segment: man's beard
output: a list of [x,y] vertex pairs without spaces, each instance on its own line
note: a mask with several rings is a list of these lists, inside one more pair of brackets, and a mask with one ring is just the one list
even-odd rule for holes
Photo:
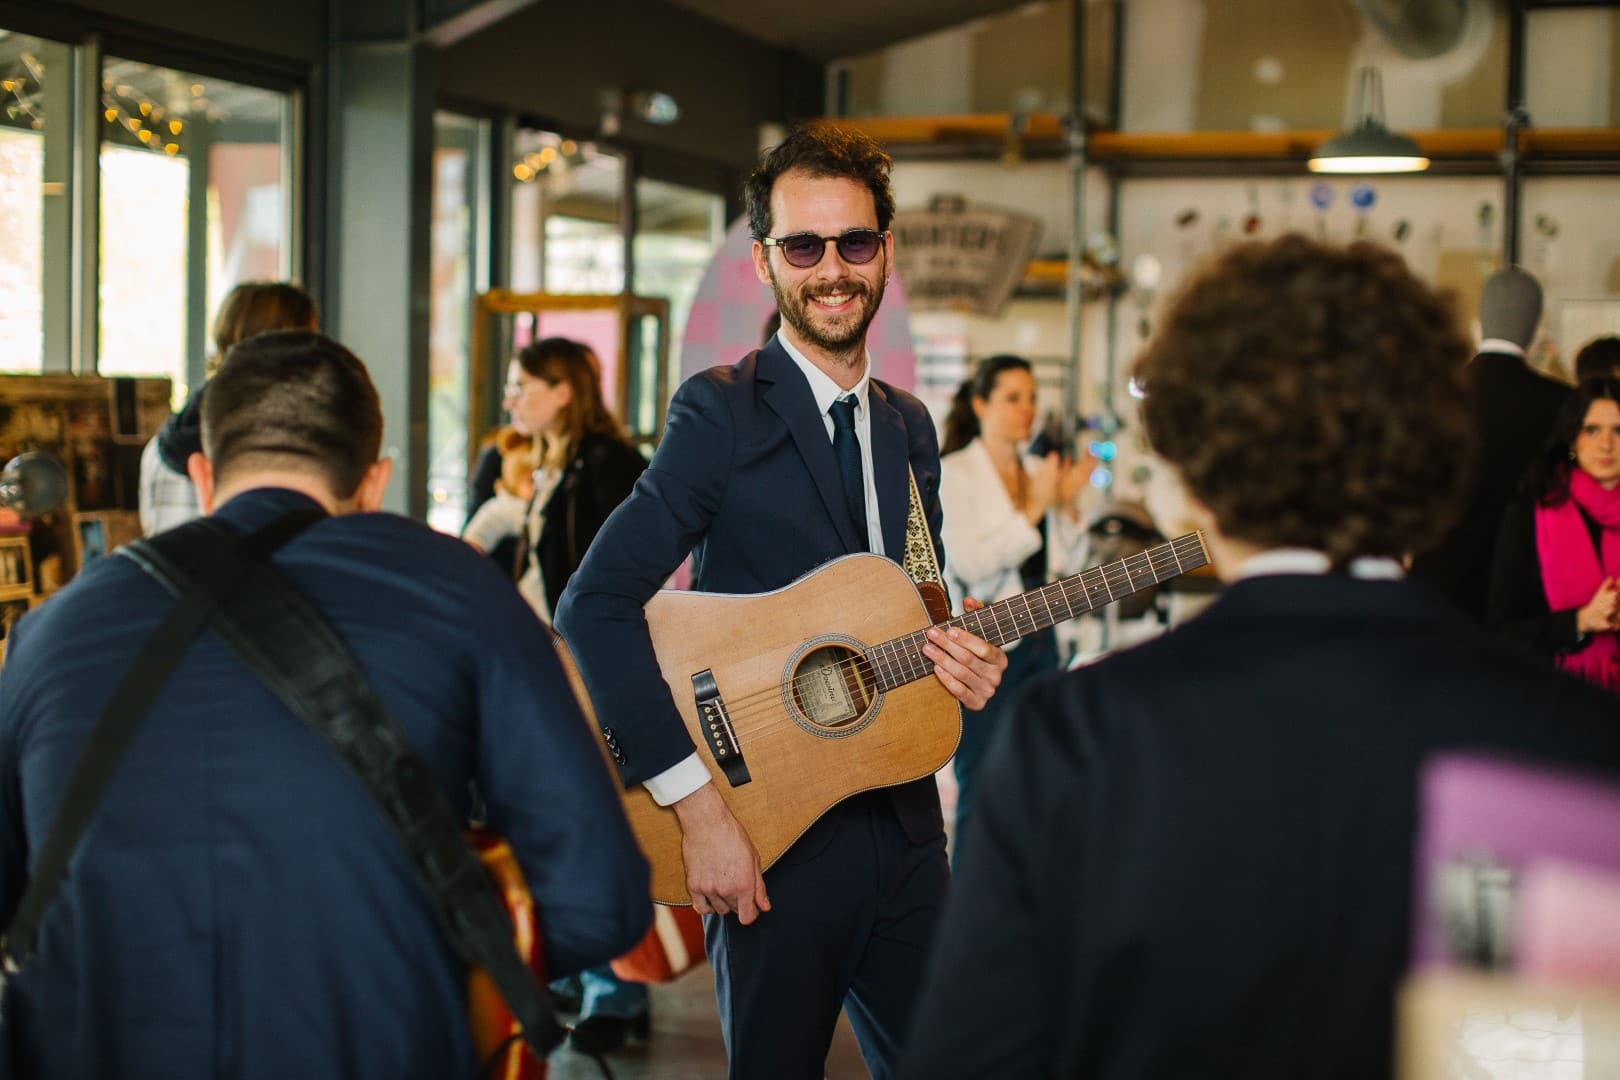
[[[833,355],[848,360],[864,353],[865,335],[881,304],[887,281],[880,279],[874,290],[857,277],[833,283],[806,284],[797,294],[784,289],[772,267],[768,265],[773,291],[782,320],[789,325],[804,342]],[[838,316],[831,316],[814,309],[809,297],[848,292],[852,297],[852,310]]]

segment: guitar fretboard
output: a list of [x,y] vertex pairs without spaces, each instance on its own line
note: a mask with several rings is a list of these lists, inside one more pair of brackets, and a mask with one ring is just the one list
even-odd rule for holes
[[[998,646],[1086,613],[1121,598],[1207,564],[1208,558],[1200,533],[1194,532],[1127,558],[1090,569],[938,624],[943,627],[960,627]],[[881,690],[886,691],[932,674],[934,664],[921,652],[927,632],[919,631],[878,644],[864,654]]]

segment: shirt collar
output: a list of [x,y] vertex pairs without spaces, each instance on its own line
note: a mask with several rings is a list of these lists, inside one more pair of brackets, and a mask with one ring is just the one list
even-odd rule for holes
[[859,409],[866,410],[871,367],[869,351],[865,356],[865,362],[860,379],[850,391],[843,390],[828,375],[799,352],[779,331],[776,336],[776,340],[805,376],[814,397],[818,410],[823,416],[827,415],[832,403],[847,394],[854,394]]
[[[1329,573],[1331,563],[1327,555],[1319,550],[1301,548],[1273,548],[1261,552],[1245,560],[1237,569],[1234,580],[1254,577],[1278,575],[1319,575]],[[1382,557],[1360,557],[1351,561],[1349,568],[1350,576],[1362,579],[1398,580],[1404,577],[1404,570],[1397,559]]]
[[1480,343],[1477,352],[1482,353],[1501,353],[1513,355],[1524,358],[1526,354],[1524,348],[1514,342],[1505,339],[1487,338]]

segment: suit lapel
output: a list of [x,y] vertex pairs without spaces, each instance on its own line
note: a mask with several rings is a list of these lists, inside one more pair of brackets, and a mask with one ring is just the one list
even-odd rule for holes
[[863,538],[857,538],[845,502],[839,470],[825,425],[806,380],[793,361],[774,338],[760,353],[756,370],[758,380],[765,384],[763,400],[782,420],[788,429],[847,551],[862,550],[867,546]]
[[871,412],[872,455],[884,549],[889,558],[899,561],[905,545],[906,525],[910,507],[908,473],[909,466],[908,439],[904,418],[888,400],[887,395],[876,381],[871,381],[868,396]]

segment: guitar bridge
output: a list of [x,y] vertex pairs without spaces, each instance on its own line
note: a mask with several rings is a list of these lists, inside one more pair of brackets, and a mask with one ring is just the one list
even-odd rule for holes
[[692,676],[694,695],[707,746],[729,783],[735,788],[751,782],[751,777],[729,716],[710,669],[706,669]]

